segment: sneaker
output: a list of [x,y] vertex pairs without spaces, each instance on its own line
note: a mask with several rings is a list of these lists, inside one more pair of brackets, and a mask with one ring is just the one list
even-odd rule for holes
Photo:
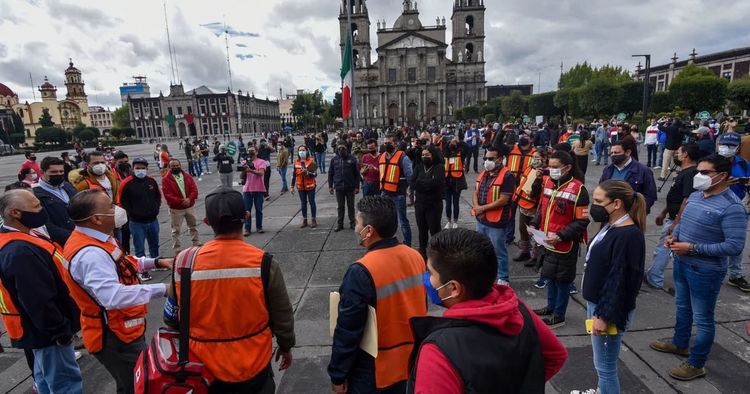
[[539,278],[534,285],[535,288],[539,289],[543,289],[547,287],[548,282],[546,279],[540,278]]
[[452,222],[451,223],[450,219],[444,227],[444,229],[451,229],[452,227]]
[[552,314],[551,316],[542,319],[545,324],[551,329],[561,327],[565,325],[565,319]]
[[549,316],[553,314],[553,310],[551,308],[547,307],[542,307],[544,308],[534,309],[533,312],[538,316]]
[[728,285],[732,286],[737,288],[743,292],[750,292],[750,285],[742,275],[741,277],[737,278],[730,278],[728,281]]
[[656,179],[659,181],[665,181],[665,178],[660,176]]
[[496,284],[503,286],[506,286],[510,287],[510,282],[506,280],[502,279],[497,279]]
[[662,167],[658,165],[657,165],[652,168],[654,169],[661,169]]
[[[517,255],[512,258],[513,261],[517,261],[517,262],[530,260],[531,259],[531,255],[529,251],[519,251]],[[532,265],[536,263],[534,261]]]
[[459,227],[457,221],[454,221],[452,224],[452,228],[455,229],[457,229]]
[[572,295],[579,293],[574,282],[572,285],[571,283],[571,289],[570,287],[569,294]]
[[78,351],[76,351],[74,352],[75,360],[79,360],[82,356],[82,352]]
[[650,343],[650,348],[659,352],[675,354],[681,356],[685,356],[685,357],[689,356],[689,348],[680,348],[676,347],[673,343],[666,341],[661,340],[657,340]]
[[599,394],[599,393],[598,389],[588,389],[586,390],[573,390],[569,393],[572,394]]
[[672,378],[683,381],[687,381],[706,376],[706,372],[705,368],[698,368],[693,366],[686,362],[684,362],[679,366],[670,370],[669,374]]
[[152,279],[151,275],[147,272],[142,272],[144,273],[139,274],[141,281],[146,282],[146,281],[150,281]]
[[198,177],[198,181],[202,181],[202,177]]

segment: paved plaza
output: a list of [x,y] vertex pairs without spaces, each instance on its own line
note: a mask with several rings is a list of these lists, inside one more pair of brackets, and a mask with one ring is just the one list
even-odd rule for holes
[[[318,175],[318,228],[298,229],[301,220],[299,198],[292,194],[279,195],[280,181],[278,173],[274,171],[271,180],[271,198],[264,206],[264,234],[254,233],[245,240],[274,255],[280,263],[295,311],[297,345],[293,350],[294,364],[282,374],[275,371],[278,393],[330,393],[330,382],[326,373],[331,341],[328,331],[328,293],[337,289],[348,265],[364,254],[364,249],[359,246],[356,234],[350,230],[335,232],[336,207],[335,198],[329,194],[325,174]],[[750,339],[744,329],[750,318],[750,295],[724,285],[716,309],[717,326],[716,339],[707,364],[708,377],[690,382],[680,382],[668,377],[667,371],[684,361],[678,357],[649,350],[648,343],[655,339],[671,337],[675,317],[674,298],[667,291],[656,291],[644,286],[639,296],[634,324],[624,337],[624,345],[620,357],[620,376],[624,393],[746,393],[750,391]],[[589,338],[584,331],[585,302],[580,295],[574,295],[568,308],[567,325],[555,331],[568,349],[570,355],[562,371],[547,384],[547,393],[567,393],[572,389],[584,389],[597,386]],[[3,335],[0,340],[5,349],[0,355],[0,393],[31,393],[31,377],[21,350],[9,348],[8,335]],[[512,288],[534,308],[545,306],[547,292],[533,287],[538,275],[520,263],[510,262]],[[115,393],[114,381],[94,358],[85,353],[79,361],[84,378],[84,388],[86,393]],[[0,186],[13,182],[24,156],[0,157]],[[200,198],[195,210],[201,217],[204,212],[203,197],[220,183],[218,175],[214,172],[198,182]],[[166,204],[163,202],[160,218],[162,255],[171,254],[170,227]],[[162,324],[163,298],[150,303],[147,338]],[[650,266],[651,254],[658,240],[659,227],[654,224],[651,214],[647,230],[647,251],[646,266]],[[132,160],[141,155],[153,163],[152,144],[122,147]],[[461,227],[474,228],[474,220],[468,214],[472,194],[465,190],[460,222]],[[590,165],[586,183],[589,192],[594,190],[603,167]],[[652,212],[662,210],[669,183],[662,190]],[[213,237],[209,226],[199,224],[201,242]],[[153,272],[154,281],[167,281],[169,272]],[[170,142],[170,148],[181,160],[185,156],[177,148],[177,142]],[[578,285],[583,271],[583,252],[578,263]],[[417,240],[416,223],[410,210],[413,238]],[[151,164],[149,172],[160,182],[155,165]],[[666,274],[667,287],[671,286],[671,263]],[[747,251],[743,260],[746,276],[749,272]],[[476,174],[470,173],[468,181],[471,186]],[[183,245],[189,242],[188,234],[183,234]],[[592,224],[589,229],[590,238],[596,231]],[[515,246],[510,246],[509,255],[515,255]],[[440,314],[441,310],[433,307],[431,313]],[[48,154],[39,153],[39,160]]]

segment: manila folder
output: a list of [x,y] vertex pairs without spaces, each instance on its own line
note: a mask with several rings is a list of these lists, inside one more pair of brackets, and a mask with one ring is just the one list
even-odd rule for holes
[[[360,345],[360,348],[369,354],[376,358],[378,353],[377,322],[377,317],[375,309],[372,306],[368,306],[368,317],[366,325]],[[333,337],[338,318],[338,307],[340,300],[340,294],[337,292],[330,292],[329,313],[329,331],[331,336]]]

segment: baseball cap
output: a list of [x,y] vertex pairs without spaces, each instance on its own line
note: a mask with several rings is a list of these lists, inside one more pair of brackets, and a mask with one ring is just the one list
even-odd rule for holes
[[739,146],[741,141],[740,136],[736,133],[726,133],[722,135],[721,135],[718,140],[718,144],[720,145]]
[[243,197],[240,192],[228,187],[220,187],[209,193],[205,199],[206,215],[209,225],[214,226],[227,225],[239,223],[243,222],[245,218],[245,209]]
[[143,164],[147,166],[148,166],[148,162],[145,158],[141,157],[136,157],[132,162],[133,165],[138,164]]
[[694,130],[692,130],[692,133],[704,135],[709,134],[709,130],[708,128],[703,126],[704,127],[700,127]]

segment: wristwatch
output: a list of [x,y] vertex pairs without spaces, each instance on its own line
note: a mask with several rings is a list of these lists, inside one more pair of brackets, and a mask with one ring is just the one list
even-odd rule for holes
[[688,249],[688,253],[691,255],[697,255],[698,253],[696,248],[696,244],[692,243],[690,243]]

